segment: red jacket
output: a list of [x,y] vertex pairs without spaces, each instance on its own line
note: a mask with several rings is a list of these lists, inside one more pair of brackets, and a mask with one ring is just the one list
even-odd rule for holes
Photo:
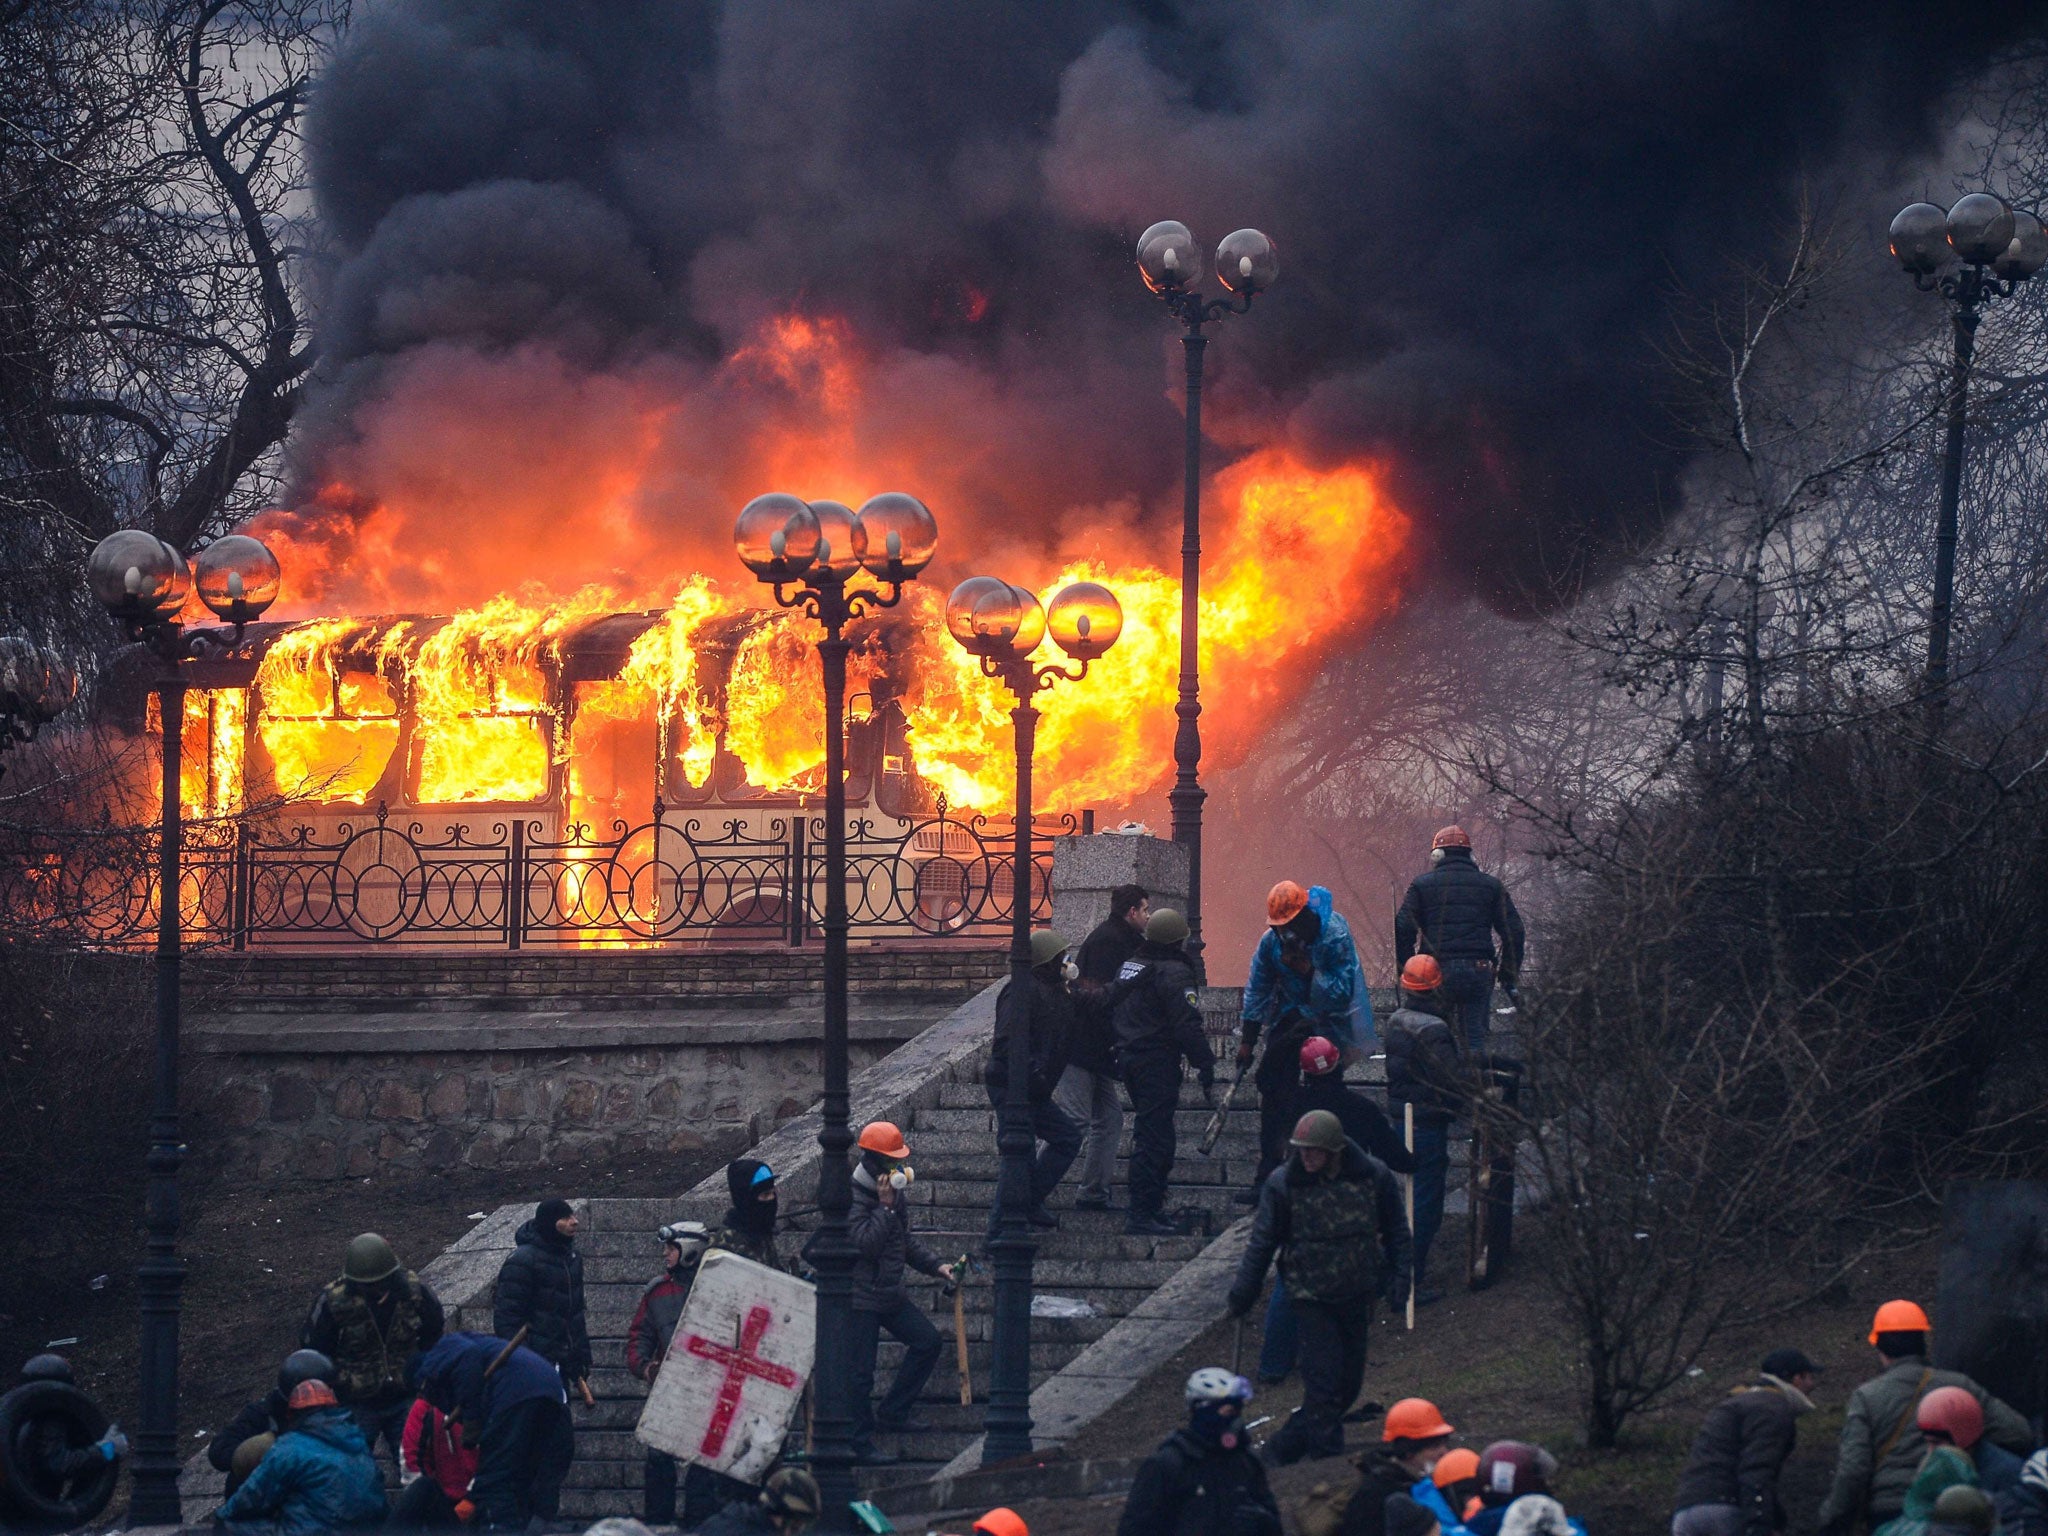
[[651,1382],[671,1340],[687,1299],[696,1268],[690,1267],[687,1280],[680,1282],[668,1273],[647,1284],[628,1330],[626,1356],[627,1370],[639,1380]]
[[413,1402],[402,1435],[401,1454],[403,1471],[432,1477],[451,1501],[458,1502],[467,1497],[479,1463],[480,1449],[465,1443],[463,1429],[422,1398]]

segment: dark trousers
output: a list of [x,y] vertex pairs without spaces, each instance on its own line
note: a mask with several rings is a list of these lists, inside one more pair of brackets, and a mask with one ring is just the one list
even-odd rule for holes
[[[1079,1154],[1086,1128],[1052,1099],[1029,1105],[1030,1122],[1037,1147],[1028,1197],[1028,1209],[1038,1210],[1065,1176]],[[988,1232],[993,1238],[1000,1223],[1002,1206],[1000,1192],[991,1209]],[[986,1090],[1000,1118],[1004,1108],[1004,1089],[991,1086]]]
[[391,1404],[351,1404],[350,1412],[363,1434],[369,1449],[374,1457],[380,1435],[385,1442],[395,1467],[400,1464],[400,1449],[404,1428],[411,1406],[410,1399]]
[[1176,1148],[1175,1117],[1179,1102],[1181,1071],[1178,1054],[1155,1052],[1126,1058],[1122,1072],[1133,1103],[1133,1148],[1129,1165],[1130,1212],[1132,1219],[1157,1218],[1162,1213]]
[[1431,1243],[1442,1225],[1449,1160],[1449,1123],[1426,1123],[1418,1116],[1414,1134],[1414,1152],[1417,1166],[1414,1176],[1413,1276],[1416,1287],[1421,1287]]
[[455,1505],[432,1475],[421,1475],[405,1486],[392,1502],[387,1528],[392,1531],[408,1532],[458,1528],[462,1524],[457,1515]]
[[1255,1190],[1263,1186],[1264,1181],[1289,1155],[1288,1143],[1295,1123],[1295,1096],[1300,1084],[1299,1041],[1291,1036],[1288,1042],[1270,1042],[1258,1066],[1255,1079],[1260,1095],[1260,1154],[1253,1186]]
[[1444,980],[1440,995],[1449,1006],[1449,1022],[1462,1033],[1469,1051],[1475,1058],[1485,1053],[1490,1028],[1491,1006],[1496,974],[1494,962],[1468,959],[1445,959],[1440,962]]
[[545,1399],[529,1399],[502,1410],[486,1422],[480,1443],[480,1460],[471,1488],[479,1525],[484,1528],[523,1529],[534,1516],[552,1520],[558,1512],[561,1488],[574,1457],[574,1432],[569,1405]]
[[1364,1375],[1372,1307],[1369,1295],[1336,1304],[1290,1297],[1299,1337],[1299,1363],[1303,1384],[1303,1403],[1271,1443],[1273,1458],[1283,1465],[1306,1458],[1340,1455],[1343,1450],[1343,1417],[1357,1397]]
[[646,1455],[643,1480],[645,1524],[653,1526],[677,1523],[678,1476],[681,1472],[682,1506],[681,1528],[687,1530],[693,1529],[734,1499],[751,1496],[752,1488],[693,1463],[683,1470],[676,1458],[652,1449]]
[[[884,1429],[908,1419],[942,1352],[941,1335],[915,1302],[905,1297],[887,1312],[852,1311],[847,1344],[855,1443],[869,1443],[878,1421]],[[884,1332],[905,1345],[906,1353],[878,1410],[872,1401],[880,1336]]]

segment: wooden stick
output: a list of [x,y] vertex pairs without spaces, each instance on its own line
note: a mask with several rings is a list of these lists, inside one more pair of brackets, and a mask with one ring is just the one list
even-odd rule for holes
[[[1404,1103],[1404,1125],[1406,1145],[1412,1161],[1415,1145],[1415,1125],[1414,1104],[1411,1100]],[[1405,1178],[1406,1212],[1411,1238],[1411,1255],[1415,1220],[1414,1173],[1410,1172]],[[1412,1331],[1415,1326],[1417,1278],[1411,1261],[1411,1282],[1406,1304],[1406,1329]]]
[[528,1336],[530,1330],[528,1325],[522,1325],[487,1367],[483,1374],[486,1380],[493,1375],[510,1357],[514,1351],[522,1345]]
[[971,1406],[973,1401],[968,1344],[964,1312],[964,1272],[956,1269],[953,1299],[953,1315],[958,1367],[960,1400],[962,1406]]
[[595,1399],[587,1378],[579,1378],[577,1385],[581,1396],[587,1408],[595,1408]]

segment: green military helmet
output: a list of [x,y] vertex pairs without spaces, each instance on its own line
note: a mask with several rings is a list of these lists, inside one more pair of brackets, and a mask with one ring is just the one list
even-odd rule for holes
[[810,1473],[800,1468],[782,1467],[767,1479],[760,1496],[760,1501],[770,1514],[782,1518],[814,1519],[822,1509],[822,1496],[818,1484]]
[[379,1234],[366,1232],[351,1240],[347,1249],[343,1276],[352,1282],[370,1284],[389,1278],[401,1268],[400,1262],[387,1240]]
[[268,1454],[275,1444],[276,1434],[266,1431],[248,1437],[239,1443],[231,1456],[231,1473],[239,1481],[246,1481]]
[[1033,932],[1030,937],[1031,962],[1034,968],[1045,965],[1063,955],[1070,946],[1066,938],[1055,931],[1048,929]]
[[1144,936],[1147,942],[1171,945],[1185,942],[1191,933],[1186,919],[1181,913],[1170,908],[1160,908],[1153,911],[1147,922]]
[[1341,1153],[1346,1145],[1347,1138],[1341,1122],[1333,1112],[1326,1110],[1313,1110],[1302,1116],[1295,1127],[1289,1143],[1291,1147],[1317,1149],[1332,1153]]

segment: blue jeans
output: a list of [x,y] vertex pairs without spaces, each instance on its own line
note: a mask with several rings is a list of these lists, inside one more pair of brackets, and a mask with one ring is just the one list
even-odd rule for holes
[[1413,1274],[1415,1287],[1421,1288],[1430,1246],[1442,1223],[1449,1159],[1449,1125],[1445,1123],[1426,1124],[1418,1120],[1414,1135],[1414,1152],[1417,1165],[1414,1180]]
[[1279,1380],[1291,1373],[1296,1365],[1298,1353],[1298,1323],[1284,1280],[1276,1276],[1266,1311],[1258,1369],[1261,1380]]
[[1441,995],[1449,1006],[1449,1020],[1456,1027],[1462,1027],[1467,1047],[1475,1058],[1485,1053],[1490,1026],[1490,1011],[1496,976],[1495,965],[1490,961],[1463,959],[1445,959],[1440,961],[1443,977]]

